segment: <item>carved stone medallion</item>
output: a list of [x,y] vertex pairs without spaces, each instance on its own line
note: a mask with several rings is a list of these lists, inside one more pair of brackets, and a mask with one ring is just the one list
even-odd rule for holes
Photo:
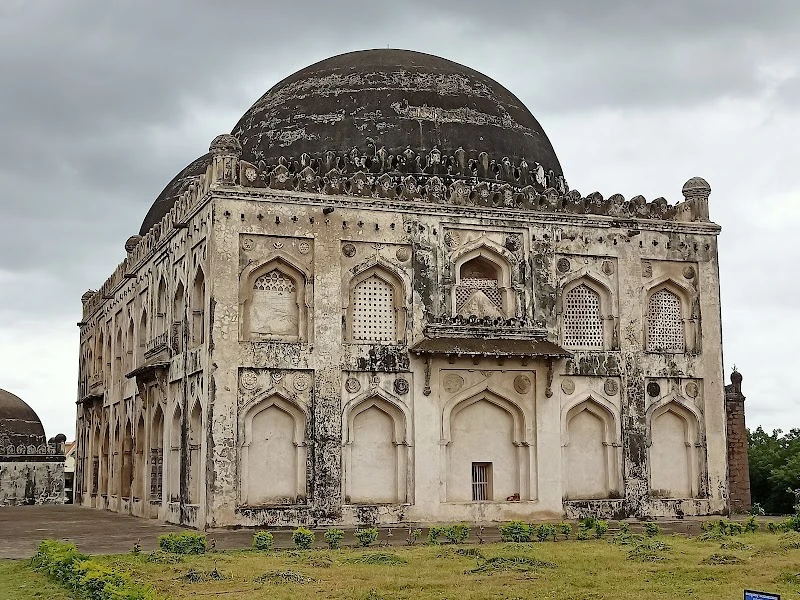
[[354,245],[349,243],[345,244],[344,244],[342,248],[342,252],[345,256],[349,258],[353,257],[356,253],[356,249]]
[[398,261],[403,262],[407,262],[411,257],[411,250],[407,247],[403,246],[398,248],[396,252],[396,257]]
[[256,374],[252,371],[247,370],[243,372],[241,376],[241,385],[243,389],[248,390],[252,390],[257,386],[258,382],[258,378]]
[[394,391],[398,394],[403,395],[409,392],[409,384],[407,380],[403,378],[397,378],[394,382]]
[[307,241],[303,241],[299,243],[298,247],[298,251],[303,255],[308,254],[311,248],[311,246]]
[[607,275],[611,275],[613,274],[615,269],[613,261],[607,260],[602,262],[602,269],[603,273]]
[[683,277],[689,280],[694,279],[694,278],[696,274],[694,267],[690,265],[683,267]]
[[658,397],[661,392],[660,385],[656,382],[652,381],[647,384],[647,392],[649,396],[654,397]]
[[300,372],[296,374],[294,378],[294,388],[298,391],[302,391],[306,390],[309,386],[310,382],[310,378],[309,374]]
[[361,388],[361,383],[356,379],[351,377],[346,380],[345,384],[345,388],[347,392],[351,393],[351,394],[359,392]]
[[449,393],[454,393],[460,390],[464,383],[464,379],[458,375],[453,373],[449,373],[444,377],[442,385],[445,390]]
[[691,381],[686,384],[685,389],[686,395],[691,398],[696,398],[699,394],[699,385],[695,382]]
[[460,243],[460,235],[455,232],[448,231],[444,237],[444,241],[448,248],[452,249],[457,247]]
[[652,263],[648,262],[644,262],[642,266],[642,273],[643,277],[648,278],[652,277]]
[[279,249],[283,248],[284,244],[282,241],[277,240],[273,242],[273,247],[277,249]]
[[604,390],[607,395],[612,396],[616,395],[619,390],[618,382],[614,379],[607,379],[604,384]]
[[570,269],[571,265],[569,260],[565,257],[563,257],[557,260],[557,268],[559,272],[563,273],[567,273]]
[[514,388],[517,392],[521,394],[525,394],[529,392],[531,388],[531,382],[530,378],[524,375],[518,375],[514,380]]
[[518,251],[521,246],[521,241],[519,236],[513,235],[508,235],[505,240],[505,246],[509,251],[514,252]]
[[280,382],[283,378],[284,375],[283,372],[277,371],[271,371],[270,374],[271,380],[276,384]]
[[244,238],[242,241],[242,248],[245,250],[252,250],[254,246],[254,240],[251,238]]
[[257,177],[257,173],[256,169],[252,167],[248,167],[245,171],[245,178],[249,181],[251,182],[255,181],[256,177]]
[[563,392],[567,395],[571,395],[575,390],[575,382],[571,379],[564,379],[561,383],[561,388]]

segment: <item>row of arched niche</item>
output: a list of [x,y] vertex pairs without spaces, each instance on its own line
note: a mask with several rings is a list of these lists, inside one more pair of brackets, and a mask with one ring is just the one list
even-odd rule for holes
[[[253,341],[275,339],[290,341],[307,341],[313,328],[311,272],[284,254],[278,254],[261,263],[252,263],[242,272],[240,280],[240,339]],[[344,337],[350,343],[405,343],[407,335],[406,326],[411,299],[411,282],[405,271],[380,258],[374,258],[362,264],[342,282]],[[453,265],[454,283],[450,288],[449,306],[452,315],[509,318],[522,315],[519,285],[513,278],[512,262],[505,250],[481,245],[457,257]],[[610,350],[617,348],[618,303],[610,280],[584,272],[566,280],[558,291],[556,302],[561,342],[567,349]],[[696,294],[683,284],[669,278],[649,282],[645,290],[644,303],[645,345],[646,351],[680,353],[694,350],[696,325],[692,310]]]

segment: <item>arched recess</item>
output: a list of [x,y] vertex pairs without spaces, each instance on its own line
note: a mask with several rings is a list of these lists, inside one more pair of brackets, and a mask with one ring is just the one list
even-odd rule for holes
[[185,289],[183,283],[179,281],[173,298],[172,315],[171,344],[174,353],[181,353],[184,348],[184,326],[186,321],[185,316]]
[[201,345],[205,342],[205,322],[206,290],[205,277],[202,268],[198,268],[192,286],[192,292],[190,300],[191,318],[191,330],[190,340],[192,349]]
[[110,324],[107,332],[105,349],[103,353],[104,361],[104,373],[106,381],[110,387],[113,383],[113,377],[114,375],[112,371],[113,360],[112,347],[112,338],[113,334]]
[[110,450],[110,433],[109,424],[106,423],[103,436],[101,449],[100,472],[100,495],[109,495],[109,487],[110,479],[109,474],[111,466],[111,462],[113,455]]
[[162,274],[159,282],[157,290],[155,314],[155,335],[159,335],[167,331],[167,288],[165,279]]
[[647,411],[648,433],[648,460],[650,479],[650,491],[653,496],[670,498],[691,498],[700,495],[704,458],[702,439],[701,416],[696,409],[676,395],[671,395],[653,404]]
[[134,451],[132,475],[133,479],[133,488],[132,492],[134,497],[139,499],[143,499],[145,495],[146,469],[145,452],[146,433],[144,415],[140,413],[135,430],[135,434],[133,438],[133,447]]
[[102,452],[101,445],[103,441],[100,425],[98,421],[93,429],[91,448],[91,472],[86,474],[91,478],[87,482],[86,488],[93,495],[100,493],[100,480],[101,460]]
[[102,376],[103,370],[103,362],[104,340],[104,336],[103,331],[104,330],[100,329],[97,339],[95,350],[95,356],[94,373],[92,373],[96,376]]
[[496,249],[484,241],[481,245],[463,250],[453,258],[453,269],[454,283],[451,294],[451,307],[453,315],[459,314],[467,316],[511,318],[516,315],[518,302],[515,291],[512,286],[512,260],[502,248]]
[[131,496],[133,477],[134,473],[133,466],[133,442],[132,427],[130,421],[126,419],[126,424],[122,441],[122,445],[120,494],[124,498],[130,498]]
[[292,399],[274,390],[256,398],[245,406],[241,412],[239,436],[240,502],[248,506],[259,506],[275,504],[299,504],[305,502],[307,461],[306,431],[308,417],[305,408]]
[[168,497],[170,502],[180,502],[181,478],[181,459],[182,437],[182,412],[180,406],[176,406],[173,412],[172,418],[170,426],[169,439],[170,448],[167,472],[168,490]]
[[149,495],[151,501],[162,501],[163,479],[164,418],[165,417],[160,403],[156,405],[150,437],[150,486]]
[[134,367],[134,350],[136,346],[135,331],[133,318],[130,318],[126,340],[125,355],[125,368],[123,374],[131,371]]
[[198,399],[194,404],[189,417],[189,451],[188,455],[189,461],[188,499],[190,504],[199,504],[203,501],[202,484],[203,474],[201,449],[202,429],[202,410],[200,401]]
[[404,343],[406,336],[407,311],[410,303],[406,293],[410,288],[408,278],[384,261],[372,261],[357,270],[346,285],[348,292],[345,299],[344,313],[346,326],[345,338],[353,343]]
[[[445,403],[442,415],[442,439],[440,443],[443,453],[441,460],[444,499],[448,502],[491,501],[503,501],[510,497],[532,500],[531,467],[534,463],[533,418],[521,404],[486,386],[482,389],[469,389]],[[488,478],[483,484],[476,479],[481,472]]]
[[560,340],[565,347],[576,349],[596,350],[615,349],[617,345],[615,337],[616,322],[614,297],[609,287],[598,279],[586,273],[581,273],[562,284],[556,300],[556,309],[559,320]]
[[409,501],[409,475],[413,470],[411,466],[411,416],[408,408],[403,402],[381,389],[373,389],[349,401],[343,410],[342,423],[343,461],[344,465],[343,484],[345,501],[352,504],[405,503]]
[[138,337],[138,360],[143,361],[144,354],[146,350],[146,346],[148,339],[148,316],[147,309],[143,308],[139,322]]
[[257,265],[248,265],[240,275],[240,291],[239,295],[240,317],[240,339],[258,341],[256,340],[278,339],[288,341],[307,341],[309,337],[309,308],[311,304],[311,274],[282,254],[273,257]]
[[652,282],[645,290],[644,299],[644,347],[648,352],[665,353],[675,353],[694,352],[697,348],[699,320],[698,316],[693,314],[692,307],[695,303],[696,294],[685,286],[670,277]]
[[124,344],[122,329],[118,327],[115,342],[115,354],[113,366],[113,377],[115,382],[123,380],[123,366]]
[[590,396],[582,400],[578,400],[562,408],[562,477],[565,499],[594,499],[618,496],[621,486],[620,482],[621,464],[621,427],[618,411],[615,406],[603,398]]

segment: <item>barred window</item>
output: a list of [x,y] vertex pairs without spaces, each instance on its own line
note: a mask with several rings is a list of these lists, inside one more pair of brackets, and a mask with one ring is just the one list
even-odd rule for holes
[[600,295],[583,283],[575,287],[568,292],[564,300],[564,337],[565,345],[578,348],[602,349],[604,345],[603,322],[600,312]]
[[492,463],[472,463],[472,501],[488,501],[492,500],[491,471]]
[[163,450],[160,448],[152,448],[150,452],[151,480],[150,478],[150,499],[156,501],[160,501],[162,498],[163,462]]
[[99,489],[99,481],[100,461],[99,457],[93,457],[92,464],[92,469],[91,494],[97,494]]
[[647,350],[653,352],[684,352],[685,346],[681,301],[677,295],[666,289],[661,289],[652,295],[649,302],[647,315],[648,323],[648,331]]
[[357,341],[367,341],[372,342],[397,340],[397,317],[394,304],[394,289],[390,284],[373,275],[355,286],[352,296],[352,340]]

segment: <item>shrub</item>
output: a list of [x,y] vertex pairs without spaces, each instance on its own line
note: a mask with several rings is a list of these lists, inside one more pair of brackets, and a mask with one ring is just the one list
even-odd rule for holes
[[443,532],[446,539],[453,544],[461,544],[468,538],[471,530],[469,526],[465,524],[454,524],[456,525],[451,525],[445,528]]
[[751,516],[747,518],[744,524],[744,528],[746,532],[750,533],[754,533],[758,531],[760,527],[758,522],[755,516],[751,514]]
[[796,531],[800,532],[800,514],[796,514],[791,516],[782,523],[783,531]]
[[267,572],[255,578],[256,583],[289,583],[306,584],[315,582],[315,579],[302,573],[289,570],[285,571],[273,571]]
[[258,550],[263,551],[268,551],[272,549],[273,543],[273,536],[270,532],[266,531],[256,531],[253,537],[253,547]]
[[715,528],[715,524],[713,521],[707,520],[709,521],[703,521],[701,524],[701,530],[706,533],[714,532]]
[[315,534],[307,528],[300,527],[293,531],[292,538],[297,549],[302,550],[306,550],[310,549],[314,542],[315,538]]
[[422,534],[422,530],[420,529],[409,528],[408,532],[408,536],[406,540],[408,546],[413,546]]
[[609,527],[606,521],[602,520],[596,520],[594,529],[596,538],[601,539],[608,533]]
[[568,539],[572,532],[573,528],[571,524],[566,522],[562,522],[558,525],[560,533],[565,537],[563,538]]
[[588,539],[588,533],[590,530],[582,523],[580,523],[578,527],[577,539],[582,541]]
[[537,540],[541,542],[545,542],[551,536],[555,542],[555,539],[558,531],[555,526],[549,523],[545,523],[538,526],[536,530],[536,536]]
[[369,546],[376,541],[378,536],[378,532],[377,528],[371,527],[373,528],[356,529],[354,534],[359,543],[360,546],[365,547]]
[[377,565],[394,566],[407,564],[407,560],[404,558],[391,553],[381,552],[370,552],[351,559],[348,562],[355,564],[366,564]]
[[619,533],[625,535],[627,535],[631,533],[630,526],[628,523],[623,521],[619,523]]
[[501,540],[505,542],[530,542],[533,534],[531,526],[521,521],[512,521],[500,527]]
[[595,524],[597,520],[595,516],[588,516],[581,519],[579,524],[584,527],[588,530],[594,529]]
[[176,533],[172,532],[158,537],[159,548],[167,552],[171,552],[177,554],[204,554],[207,549],[207,540],[206,535],[198,532],[187,532]]
[[434,545],[439,544],[439,538],[444,535],[444,528],[436,526],[430,526],[428,533],[428,543]]
[[769,532],[773,534],[777,534],[780,530],[780,525],[777,524],[773,521],[769,521],[767,524],[767,528]]
[[741,535],[744,531],[744,527],[742,523],[736,522],[728,522],[728,529],[729,535]]
[[324,535],[324,538],[330,549],[339,549],[341,546],[341,542],[344,536],[344,532],[341,529],[333,528],[326,531]]
[[643,529],[648,537],[655,537],[661,533],[661,529],[656,523],[652,522],[645,522],[643,525]]

